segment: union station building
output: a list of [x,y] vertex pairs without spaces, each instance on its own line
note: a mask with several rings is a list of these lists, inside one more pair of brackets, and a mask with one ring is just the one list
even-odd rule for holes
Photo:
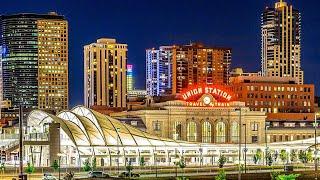
[[265,122],[266,116],[264,112],[256,111],[252,111],[247,107],[245,107],[245,103],[237,101],[234,95],[222,86],[210,85],[212,86],[200,86],[192,87],[186,90],[178,97],[174,100],[155,103],[150,103],[149,106],[142,108],[138,110],[113,113],[110,116],[120,119],[135,117],[141,118],[145,125],[146,132],[160,137],[192,142],[213,143],[239,143],[239,125],[241,125],[241,131],[242,137],[242,143],[263,143],[265,140]]

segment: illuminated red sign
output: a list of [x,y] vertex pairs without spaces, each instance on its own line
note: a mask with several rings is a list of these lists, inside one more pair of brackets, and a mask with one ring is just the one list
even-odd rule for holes
[[181,95],[181,98],[185,101],[186,101],[188,106],[229,106],[229,102],[233,101],[234,95],[223,88],[223,87],[215,85],[209,86],[198,86],[186,89]]

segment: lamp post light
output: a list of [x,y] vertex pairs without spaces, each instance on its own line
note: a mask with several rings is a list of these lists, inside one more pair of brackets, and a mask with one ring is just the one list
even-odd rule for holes
[[158,173],[157,164],[157,155],[156,148],[155,146],[154,155],[154,162],[156,175],[156,179],[158,177]]
[[317,147],[317,131],[318,125],[319,125],[317,121],[317,116],[320,114],[316,113],[315,112],[314,123],[313,122],[314,130],[314,134],[315,140],[314,144],[315,142],[314,146],[315,144],[314,158],[315,174],[315,179],[319,178],[318,177],[318,172],[317,174],[318,167],[317,160],[318,162],[317,157],[318,150]]
[[57,166],[59,166],[58,170],[59,176],[59,180],[62,178],[60,178],[61,176],[61,157],[67,156],[66,155],[62,153],[58,153],[57,155],[59,158],[59,165]]
[[241,165],[240,167],[241,163],[241,123],[242,125],[241,120],[241,108],[239,107],[240,108],[236,108],[235,111],[239,111],[239,125],[238,123],[239,129],[239,142],[238,157],[239,164],[238,169],[238,180],[241,180]]
[[[247,158],[246,154],[248,150],[247,147],[247,140],[246,136],[244,137],[245,141],[244,156],[244,161],[245,165],[244,163],[245,167],[244,165],[245,171],[245,175],[246,173],[246,162],[247,164],[246,160],[246,156]],[[243,124],[243,125],[245,129],[245,135],[247,133],[246,126],[246,124]]]
[[119,175],[120,174],[120,170],[119,157],[120,154],[119,149],[119,136],[120,128],[116,128],[117,136],[117,174]]
[[267,131],[270,126],[269,125],[265,125],[265,161],[266,165],[268,165],[267,158],[268,149],[268,145],[267,142],[268,144],[267,140],[268,142],[267,135]]

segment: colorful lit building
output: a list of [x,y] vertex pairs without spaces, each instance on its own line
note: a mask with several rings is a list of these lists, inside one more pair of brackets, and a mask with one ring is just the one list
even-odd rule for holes
[[97,40],[97,42],[84,46],[84,101],[86,107],[96,106],[119,107],[126,107],[127,96],[127,63],[127,44],[123,44],[117,43],[115,39],[102,38]]
[[301,17],[300,12],[291,5],[288,5],[285,1],[280,0],[280,2],[275,3],[275,7],[266,7],[261,16],[261,61],[261,72],[263,76],[282,77],[291,77],[296,78],[299,84],[303,84],[304,79],[304,75],[301,66]]
[[127,64],[127,92],[132,91],[133,89],[134,84],[133,73],[133,65],[129,64]]
[[37,108],[55,111],[60,111],[68,108],[68,24],[64,17],[55,13],[47,14],[23,14],[5,15],[1,16],[1,36],[2,56],[1,60],[2,64],[2,89],[4,101],[11,101],[12,108],[17,108],[20,104],[25,108]]

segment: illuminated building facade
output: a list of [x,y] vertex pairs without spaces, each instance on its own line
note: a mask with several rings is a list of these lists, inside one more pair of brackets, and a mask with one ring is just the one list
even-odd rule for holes
[[261,51],[261,70],[263,76],[286,77],[292,77],[297,79],[299,84],[303,84],[304,79],[304,75],[301,66],[301,17],[299,11],[281,0],[280,2],[275,3],[275,7],[266,7],[262,14],[261,19],[261,44],[262,42]]
[[184,89],[190,86],[198,84],[229,84],[231,57],[232,53],[230,48],[224,48],[208,47],[201,44],[188,44],[190,45],[173,46],[172,65],[172,94],[179,94]]
[[64,17],[55,13],[50,13],[45,15],[39,14],[23,14],[7,15],[1,16],[1,22],[2,70],[3,100],[10,101],[13,108],[16,108],[21,105],[26,108],[37,108],[57,111],[68,108],[68,29],[67,22]]
[[102,38],[97,40],[97,42],[84,46],[84,101],[86,107],[96,106],[119,107],[126,107],[126,103],[127,99],[126,97],[127,91],[127,70],[126,72],[127,64],[127,44],[121,44],[117,43],[115,39]]
[[127,68],[127,92],[132,91],[133,89],[134,82],[133,77],[133,65],[129,65],[128,63]]
[[170,46],[161,46],[158,50],[154,49],[147,49],[146,52],[146,84],[147,94],[150,96],[159,96],[167,94],[170,94],[172,85],[172,47]]

